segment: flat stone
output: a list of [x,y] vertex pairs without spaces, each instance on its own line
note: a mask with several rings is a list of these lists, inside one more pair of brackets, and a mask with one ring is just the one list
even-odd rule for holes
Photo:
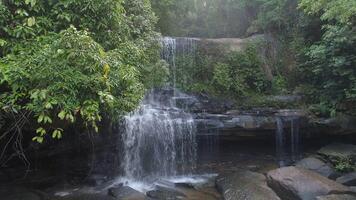
[[222,194],[225,200],[267,200],[265,199],[272,200],[280,200],[280,198],[275,194],[273,190],[268,187],[266,181],[266,177],[263,175],[255,172],[247,171],[242,170],[238,172],[219,175],[216,180],[216,184],[218,189]]
[[345,194],[331,194],[333,195],[329,195],[316,197],[316,200],[356,200],[356,196]]
[[317,196],[321,196],[338,193],[339,194],[355,194],[351,189],[312,171],[301,168],[295,167],[284,167],[268,172],[267,176],[267,180],[268,184],[282,199],[291,200],[314,200]]
[[308,158],[303,159],[296,163],[296,166],[302,168],[310,170],[315,172],[323,176],[330,178],[335,178],[336,174],[335,170],[324,162],[316,158],[312,157],[308,157]]
[[50,200],[117,200],[116,198],[103,194],[92,194],[82,193],[78,193],[76,194],[71,194],[67,196],[61,197],[57,197]]
[[326,146],[322,148],[318,151],[319,154],[324,155],[330,157],[349,158],[355,157],[356,155],[356,145],[346,144],[335,143]]
[[187,198],[185,197],[187,196],[183,193],[173,188],[169,188],[160,186],[156,186],[156,189],[151,191],[149,191],[145,194],[149,197],[153,199],[160,200],[179,200]]
[[142,193],[130,187],[126,186],[117,186],[119,187],[114,187],[109,189],[108,191],[108,195],[113,197],[117,199],[124,200],[133,200],[144,199],[145,197],[146,196]]
[[336,182],[340,183],[344,185],[351,186],[356,186],[356,172],[351,172],[353,173],[349,173],[342,176],[336,179]]

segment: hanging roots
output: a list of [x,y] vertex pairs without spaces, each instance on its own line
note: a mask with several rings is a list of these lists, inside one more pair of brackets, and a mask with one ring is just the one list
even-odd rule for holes
[[[23,141],[23,133],[22,131],[24,126],[29,123],[28,119],[31,113],[28,111],[16,111],[12,110],[5,113],[0,111],[0,130],[4,130],[4,132],[0,134],[0,168],[5,166],[10,160],[14,158],[18,158],[23,161],[23,162],[29,169],[30,163],[25,154],[22,143]],[[10,121],[11,123],[8,128],[2,127],[6,124],[5,121]]]

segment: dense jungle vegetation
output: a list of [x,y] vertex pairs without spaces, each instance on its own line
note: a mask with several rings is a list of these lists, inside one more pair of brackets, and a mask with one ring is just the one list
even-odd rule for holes
[[[0,109],[0,139],[16,137],[20,137],[23,131],[33,132],[33,140],[42,143],[45,137],[61,138],[66,129],[74,124],[76,128],[93,130],[98,132],[103,121],[113,121],[136,108],[143,96],[145,89],[164,84],[168,73],[167,64],[160,60],[159,34],[173,36],[208,37],[245,37],[258,34],[266,34],[278,41],[278,50],[272,64],[272,77],[267,77],[260,67],[264,61],[257,54],[260,43],[251,44],[245,52],[233,52],[226,55],[219,55],[220,59],[203,52],[198,52],[198,59],[194,68],[179,72],[187,80],[192,80],[185,90],[204,92],[236,98],[257,94],[274,94],[300,92],[305,94],[311,109],[323,116],[332,116],[338,111],[346,112],[355,115],[356,106],[356,36],[355,32],[356,12],[356,1],[352,0],[153,0],[15,0],[1,0],[0,5]],[[188,62],[188,58],[178,62]]]
[[143,96],[145,88],[151,87],[162,80],[166,71],[165,64],[159,60],[159,51],[158,34],[153,30],[157,18],[152,11],[149,0],[108,0],[104,1],[90,0],[49,1],[45,0],[5,0],[0,2],[0,88],[1,126],[1,139],[19,137],[24,129],[38,134],[33,136],[33,140],[42,143],[45,137],[61,138],[64,131],[70,124],[74,124],[76,128],[84,130],[89,129],[98,132],[101,121],[112,121],[119,118],[123,114],[135,109]]
[[[352,0],[338,0],[334,1],[326,0],[205,0],[168,0],[164,1],[153,0],[152,5],[159,18],[157,28],[163,35],[199,37],[238,37],[242,38],[254,35],[263,34],[270,40],[268,44],[256,41],[248,47],[246,52],[222,54],[220,49],[216,49],[215,53],[199,51],[194,68],[188,70],[185,80],[192,80],[187,84],[181,84],[184,89],[195,91],[203,91],[213,94],[229,96],[238,100],[242,96],[258,96],[262,93],[267,94],[300,93],[305,94],[308,108],[318,115],[326,117],[335,116],[338,111],[355,115],[356,107],[356,70],[355,66],[356,54],[355,46],[356,38],[355,30],[356,10],[356,2]],[[274,46],[266,56],[257,56],[259,48],[265,45]],[[266,76],[262,69],[261,65],[269,65],[272,76]],[[257,97],[258,102],[262,98]]]

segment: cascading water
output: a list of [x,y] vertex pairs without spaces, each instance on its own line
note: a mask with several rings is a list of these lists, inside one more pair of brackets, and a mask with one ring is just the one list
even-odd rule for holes
[[192,173],[196,159],[196,150],[195,127],[194,121],[191,115],[175,107],[168,107],[159,101],[160,95],[153,91],[149,93],[139,109],[135,112],[125,117],[125,132],[123,136],[124,146],[124,156],[123,167],[126,178],[142,181],[146,179],[173,176]]
[[[288,165],[288,164],[296,161],[300,158],[301,154],[300,147],[301,146],[300,141],[300,133],[299,129],[300,129],[299,125],[300,117],[298,116],[277,116],[276,119],[277,126],[276,135],[276,154],[278,161],[280,167],[284,166]],[[289,132],[285,131],[285,125],[286,123],[290,123],[290,130]]]
[[179,82],[183,82],[185,84],[189,84],[184,80],[184,77],[177,77],[179,74],[179,70],[185,70],[180,68],[182,67],[177,62],[177,58],[185,60],[184,61],[184,62],[191,61],[190,65],[194,67],[195,54],[197,46],[197,41],[200,39],[192,38],[182,38],[162,37],[161,40],[162,49],[161,54],[161,58],[165,60],[169,65],[170,66],[171,80],[171,85],[173,88],[177,88],[177,78],[179,78]]
[[187,97],[175,89],[176,83],[176,66],[175,61],[177,53],[191,53],[193,45],[193,41],[189,39],[177,39],[165,37],[161,41],[163,48],[161,55],[164,60],[170,65],[171,69],[170,71],[172,75],[171,85],[174,89],[156,89],[152,90],[148,93],[138,109],[134,112],[126,116],[124,121],[125,129],[122,137],[123,143],[123,157],[122,166],[125,179],[129,181],[149,183],[160,178],[192,174],[195,167],[197,154],[196,129],[192,115],[176,107],[176,99]]

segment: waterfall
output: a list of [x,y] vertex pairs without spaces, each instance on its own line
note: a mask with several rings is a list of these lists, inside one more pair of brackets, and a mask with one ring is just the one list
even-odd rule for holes
[[197,46],[197,41],[200,39],[195,38],[191,38],[179,37],[175,38],[169,37],[164,37],[160,39],[162,48],[161,54],[161,58],[165,60],[169,64],[170,68],[171,81],[171,85],[173,88],[177,88],[177,81],[183,84],[189,84],[184,78],[186,77],[179,76],[181,72],[188,69],[184,69],[186,63],[185,64],[177,63],[177,59],[184,60],[184,63],[189,61],[192,63],[189,63],[190,67],[194,67],[195,63],[195,54]]
[[[277,128],[276,133],[276,156],[280,167],[285,166],[291,163],[296,161],[300,158],[301,154],[300,147],[301,146],[300,141],[300,133],[299,129],[300,129],[299,125],[300,117],[298,116],[277,116],[276,119]],[[288,124],[289,122],[290,126],[290,130],[286,132],[286,127],[284,126]]]
[[176,107],[176,99],[183,98],[187,96],[176,89],[177,72],[176,59],[177,55],[183,56],[194,51],[194,43],[193,39],[173,38],[165,37],[161,39],[162,49],[161,56],[170,66],[171,81],[170,86],[165,89],[153,89],[146,94],[145,98],[138,109],[124,117],[124,126],[125,130],[122,137],[123,145],[123,157],[122,166],[124,177],[130,181],[148,183],[163,177],[170,177],[180,175],[190,175],[194,172],[197,156],[196,127],[192,115]]
[[156,178],[191,174],[195,166],[196,158],[196,139],[195,124],[192,116],[184,111],[174,107],[166,107],[164,103],[158,102],[162,94],[153,90],[147,96],[138,110],[125,117],[125,131],[123,135],[124,147],[124,153],[123,168],[125,177],[134,180],[143,181]]

